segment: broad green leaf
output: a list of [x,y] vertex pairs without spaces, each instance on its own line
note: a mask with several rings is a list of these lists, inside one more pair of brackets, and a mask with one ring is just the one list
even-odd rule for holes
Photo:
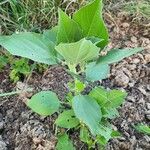
[[142,48],[133,48],[129,49],[122,49],[124,50],[118,49],[114,49],[108,52],[106,56],[102,56],[98,59],[97,66],[99,63],[104,64],[110,64],[120,61],[126,57],[128,57],[132,55],[137,53],[138,52],[142,51],[144,49]]
[[94,135],[99,133],[99,123],[102,117],[102,116],[101,112],[100,107],[96,101],[92,98],[86,95],[85,96],[83,95],[78,95],[73,98],[72,105],[74,111],[77,118],[88,126],[92,134],[94,134]]
[[73,110],[68,110],[66,111],[65,111],[59,115],[55,122],[57,126],[65,128],[72,128],[76,127],[79,123],[79,120],[76,118],[74,113]]
[[64,135],[60,135],[58,138],[58,141],[56,146],[56,150],[75,150],[74,146],[73,146],[72,142],[69,138],[67,134],[62,134]]
[[96,59],[94,58],[98,57],[99,53],[99,48],[92,43],[91,41],[84,39],[83,39],[79,41],[74,43],[66,43],[64,44],[62,43],[55,47],[55,48],[63,57],[67,63],[76,65],[82,63],[84,63],[91,60]]
[[100,106],[102,106],[106,103],[108,102],[107,92],[108,91],[101,87],[97,87],[93,89],[89,94],[89,96],[93,98],[97,101]]
[[[53,28],[49,30],[45,30],[43,33],[43,37],[50,41],[54,43],[55,46],[57,42],[57,40],[58,26],[57,26],[53,27]],[[57,61],[60,62],[61,62],[63,58],[61,58],[63,57],[59,55],[55,49],[55,54],[57,58]]]
[[105,127],[107,126],[100,125],[99,134],[105,138],[107,142],[109,139],[111,139],[112,129],[109,127]]
[[[102,109],[102,113],[104,118],[115,119],[113,118],[119,117],[119,113],[116,108],[106,107],[108,106],[104,107]],[[108,105],[109,107],[109,104],[107,104]]]
[[136,130],[142,133],[144,133],[148,135],[150,135],[150,126],[148,126],[143,124],[139,124],[135,126],[134,126]]
[[58,28],[57,41],[58,45],[60,43],[66,43],[75,42],[81,39],[82,37],[82,33],[80,28],[79,25],[66,14],[60,9],[59,8],[58,14],[59,12]]
[[57,40],[57,38],[58,26],[57,26],[53,27],[53,28],[49,30],[45,30],[43,33],[43,36],[49,40],[56,44]]
[[58,111],[60,104],[59,100],[55,93],[50,91],[43,91],[41,92],[40,92],[34,95],[31,99],[27,101],[27,106],[29,107],[35,112],[43,116],[46,116],[51,115],[56,112]]
[[99,46],[103,48],[103,47],[107,45],[108,41],[108,36],[109,38],[108,32],[103,20],[102,15],[102,0],[94,0],[93,2],[83,7],[79,10],[73,15],[73,19],[79,24],[83,31],[83,33],[85,37],[89,37],[93,36],[98,37],[102,39],[104,39],[105,40],[101,42],[100,41]]
[[0,45],[4,47],[6,49],[13,55],[19,56],[31,59],[31,60],[36,61],[41,63],[50,64],[56,64],[54,45],[51,41],[44,38],[42,37],[44,36],[36,33],[25,32],[27,33],[12,34],[14,35],[8,36],[0,36]]
[[101,80],[107,78],[109,73],[110,73],[110,68],[108,64],[100,64],[102,63],[96,64],[96,62],[93,62],[86,65],[86,71],[85,69],[86,74],[86,78],[91,81]]
[[93,89],[89,94],[89,96],[93,98],[97,101],[100,106],[103,106],[107,108],[103,108],[103,112],[110,114],[112,112],[113,112],[117,115],[118,113],[113,109],[119,107],[123,102],[125,98],[127,95],[127,93],[119,90],[112,90],[108,91],[101,87],[97,87]]
[[125,99],[127,95],[127,93],[119,90],[110,90],[112,91],[108,92],[108,97],[109,101],[108,104],[105,105],[107,106],[115,108],[119,107],[123,102]]

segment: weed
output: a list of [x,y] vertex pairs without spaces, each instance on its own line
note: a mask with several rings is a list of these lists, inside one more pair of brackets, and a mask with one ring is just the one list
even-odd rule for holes
[[10,75],[10,79],[14,82],[15,82],[19,81],[22,77],[23,78],[28,75],[30,74],[31,68],[29,65],[28,60],[23,58],[19,59],[17,59],[12,62],[11,65],[11,71],[9,77]]
[[2,27],[2,31],[9,34],[15,31],[36,31],[40,32],[42,28],[45,28],[56,23],[56,8],[55,1],[53,0],[45,0],[47,1],[39,0],[22,0],[20,1],[16,0],[12,0],[10,1],[5,1],[0,3],[0,12],[1,12],[0,16],[0,20]]

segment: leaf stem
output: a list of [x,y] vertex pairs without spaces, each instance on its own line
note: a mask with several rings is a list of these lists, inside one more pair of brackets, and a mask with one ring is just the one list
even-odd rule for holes
[[28,88],[30,89],[22,90],[24,91],[20,90],[12,92],[5,93],[1,93],[0,96],[1,97],[9,96],[19,94],[23,92],[30,92],[34,89]]

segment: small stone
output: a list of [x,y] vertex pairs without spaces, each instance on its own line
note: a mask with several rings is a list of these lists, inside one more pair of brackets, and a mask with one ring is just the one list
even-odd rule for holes
[[135,64],[139,63],[140,61],[140,59],[136,58],[134,59],[133,59],[132,63]]
[[29,119],[32,112],[33,111],[28,111],[26,112],[22,112],[21,115],[23,119]]
[[129,23],[125,22],[123,23],[122,24],[123,29],[124,28],[128,28],[130,26]]
[[40,143],[36,149],[37,150],[44,150],[44,148]]
[[0,112],[0,121],[4,120],[3,119],[3,116]]
[[137,43],[137,38],[134,36],[132,36],[131,39],[132,42]]
[[2,141],[0,141],[0,150],[7,150],[6,144]]
[[132,82],[128,84],[130,88],[131,87],[134,87],[135,83],[133,82]]
[[121,141],[125,141],[126,140],[125,137],[119,137],[117,138]]
[[135,98],[133,96],[129,96],[128,95],[127,100],[131,102],[135,102]]
[[129,70],[135,70],[136,69],[136,65],[134,64],[130,65],[129,65],[128,69],[129,67]]
[[136,148],[136,150],[144,150],[141,148]]
[[9,110],[7,110],[6,113],[8,118],[14,118],[12,117],[13,115],[13,110],[11,109]]
[[37,137],[33,138],[34,145],[35,144],[39,144],[43,141],[39,138],[35,138]]
[[146,54],[145,56],[145,60],[147,64],[148,63],[150,62],[150,54]]
[[146,103],[147,109],[150,110],[150,103]]
[[150,142],[150,137],[146,135],[145,134],[144,139],[148,142]]
[[147,85],[147,89],[150,90],[150,85]]
[[116,131],[118,130],[116,126],[114,125],[112,125],[112,129]]
[[147,92],[145,91],[146,90],[141,87],[140,87],[138,88],[143,95],[147,95]]
[[4,128],[4,121],[1,121],[0,124],[0,130]]
[[119,86],[127,87],[129,82],[129,77],[122,72],[123,71],[119,71],[118,70],[117,75],[115,78],[115,83]]
[[0,138],[0,150],[7,150],[7,146],[5,142],[3,141],[1,135]]
[[146,111],[145,112],[146,115],[150,115],[150,110]]
[[[132,144],[132,146],[135,145],[136,141],[136,138],[137,137],[133,136],[129,139]],[[129,136],[130,136],[130,135],[129,134]]]
[[146,117],[149,121],[150,119],[150,110],[146,111],[145,112]]
[[27,86],[25,83],[18,81],[16,85],[16,88],[20,90],[22,90],[28,87]]

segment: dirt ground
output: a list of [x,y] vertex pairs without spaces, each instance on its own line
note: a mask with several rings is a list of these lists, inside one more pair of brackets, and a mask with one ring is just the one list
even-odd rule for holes
[[[112,121],[113,127],[114,129],[118,129],[122,134],[121,138],[114,139],[109,141],[108,145],[106,146],[106,150],[150,150],[150,137],[146,135],[137,132],[132,126],[138,123],[144,123],[150,126],[150,38],[150,32],[147,27],[139,26],[133,23],[131,23],[129,18],[119,13],[114,20],[107,18],[107,24],[110,32],[111,40],[109,47],[110,48],[118,47],[116,48],[135,47],[141,46],[145,49],[144,51],[124,60],[123,61],[112,66],[111,73],[109,78],[98,83],[108,88],[123,89],[127,91],[128,95],[123,105],[119,111],[120,115],[121,116]],[[56,116],[56,114],[50,117],[41,117],[33,112],[25,106],[24,102],[23,104],[24,95],[19,97],[17,96],[12,96],[8,98],[0,98],[0,150],[50,150],[54,149],[57,140],[55,136],[55,126],[53,126],[54,119]],[[28,86],[34,88],[35,91],[46,90],[51,90],[57,93],[62,100],[67,92],[66,83],[72,79],[70,77],[61,67],[57,66],[55,67],[50,67],[45,73],[41,75],[34,72],[30,78],[27,83]],[[4,71],[0,73],[0,92],[5,92],[11,91],[15,89],[21,89],[26,81],[22,82],[18,82],[16,85],[11,83],[8,76],[9,68],[8,65]],[[77,150],[86,150],[87,148],[85,144],[79,141],[77,132],[68,131]],[[30,97],[30,93],[25,96]]]

